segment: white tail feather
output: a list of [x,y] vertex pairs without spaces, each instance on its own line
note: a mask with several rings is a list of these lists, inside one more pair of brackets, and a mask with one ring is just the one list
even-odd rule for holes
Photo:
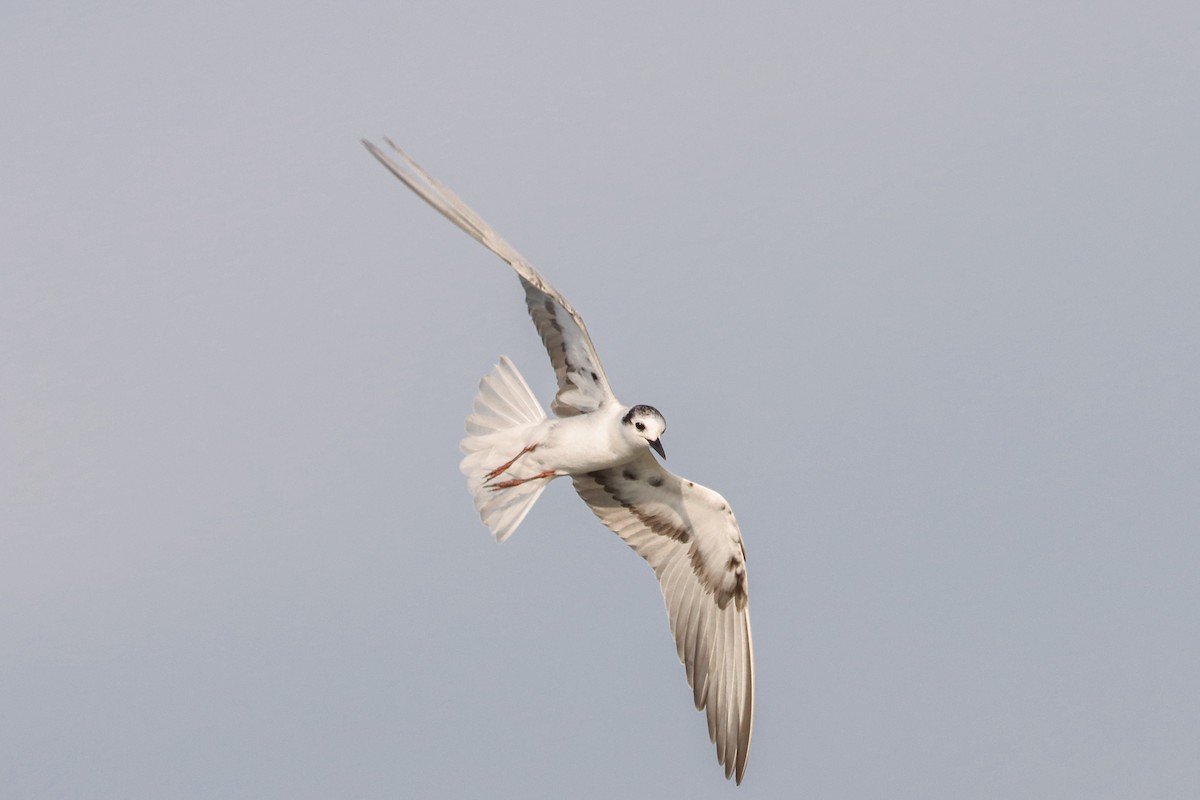
[[463,439],[460,446],[464,455],[459,468],[467,478],[468,488],[480,517],[498,541],[504,541],[516,530],[549,482],[544,479],[534,480],[511,487],[496,489],[489,485],[488,473],[518,455],[529,444],[531,431],[547,419],[546,414],[512,361],[501,355],[500,362],[480,382],[473,413],[466,420],[467,437]]

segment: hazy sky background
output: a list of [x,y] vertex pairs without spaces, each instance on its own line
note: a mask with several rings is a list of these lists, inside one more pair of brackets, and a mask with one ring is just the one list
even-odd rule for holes
[[[0,11],[0,750],[3,793],[22,798],[760,797],[1187,798],[1200,794],[1200,4],[1178,3],[641,3],[218,3],[6,3]],[[484,214],[585,316],[619,398],[657,405],[669,421],[667,466],[726,495],[747,539],[758,678],[757,729],[744,786],[725,782],[687,689],[652,572],[557,481],[511,540],[498,547],[477,519],[457,468],[458,444],[478,379],[507,352],[548,402],[553,378],[509,269],[407,192],[357,142],[389,134]]]

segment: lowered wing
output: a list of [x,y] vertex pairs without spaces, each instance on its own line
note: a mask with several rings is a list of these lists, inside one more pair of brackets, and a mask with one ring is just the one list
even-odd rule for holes
[[679,657],[685,666],[697,710],[706,710],[710,739],[715,742],[718,760],[740,785],[748,756],[752,729],[754,689],[753,660],[744,549],[737,524],[727,503],[718,493],[668,472],[648,451],[630,464],[573,477],[576,490],[597,516],[651,565],[660,583]]

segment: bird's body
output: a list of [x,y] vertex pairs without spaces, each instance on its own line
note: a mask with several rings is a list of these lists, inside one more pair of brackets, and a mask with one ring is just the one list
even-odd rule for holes
[[462,200],[392,144],[400,163],[366,141],[368,150],[422,199],[514,267],[525,290],[527,306],[550,357],[559,387],[551,408],[558,418],[549,418],[512,362],[505,356],[481,382],[472,413],[467,419],[461,466],[478,513],[499,542],[514,533],[546,486],[557,477],[570,477],[578,493],[600,520],[648,561],[661,585],[679,657],[684,664],[696,707],[706,711],[710,736],[727,775],[742,781],[749,750],[753,718],[753,666],[744,547],[732,510],[720,494],[666,471],[650,451],[666,457],[660,438],[667,426],[659,411],[648,405],[624,406],[614,396],[582,319],[558,292]]
[[611,405],[588,414],[556,419],[548,419],[531,432],[529,444],[536,445],[536,450],[526,455],[535,471],[554,470],[559,476],[578,475],[627,463],[645,451],[645,442],[627,432],[620,420],[630,409],[619,405]]

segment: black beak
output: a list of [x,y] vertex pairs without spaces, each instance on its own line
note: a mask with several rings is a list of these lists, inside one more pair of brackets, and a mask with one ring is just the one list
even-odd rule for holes
[[650,446],[664,459],[666,458],[664,447],[659,439],[657,439],[649,442]]

